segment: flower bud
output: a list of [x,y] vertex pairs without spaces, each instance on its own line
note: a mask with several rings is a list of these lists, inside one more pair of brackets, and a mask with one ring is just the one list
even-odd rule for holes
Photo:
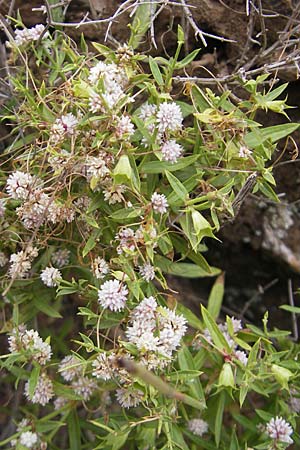
[[234,382],[234,377],[232,369],[230,363],[224,363],[224,364],[220,373],[219,378],[219,385],[221,386],[225,386],[234,387],[235,383]]

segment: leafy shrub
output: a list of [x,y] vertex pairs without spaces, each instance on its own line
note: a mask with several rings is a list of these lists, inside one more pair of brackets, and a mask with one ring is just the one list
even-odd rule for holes
[[[222,277],[217,277],[206,308],[201,304],[201,317],[196,316],[183,303],[176,303],[165,278],[166,274],[190,277],[216,276],[221,272],[207,263],[203,253],[224,222],[233,219],[248,192],[260,192],[276,202],[271,159],[279,140],[293,132],[300,125],[291,123],[264,128],[254,119],[259,109],[285,114],[286,103],[278,98],[286,86],[265,90],[267,74],[253,80],[238,80],[245,99],[238,102],[225,89],[221,95],[192,83],[182,86],[175,76],[198,55],[196,51],[179,61],[184,32],[178,28],[178,46],[175,56],[168,60],[135,53],[127,44],[115,51],[95,42],[96,58],[82,40],[80,50],[61,31],[50,35],[42,26],[18,31],[15,41],[11,41],[11,95],[3,117],[12,128],[12,141],[4,153],[2,167],[1,227],[2,307],[8,317],[2,331],[8,334],[8,353],[2,356],[1,363],[10,392],[16,387],[19,407],[16,432],[0,443],[2,447],[11,443],[15,448],[130,449],[281,449],[300,441],[296,431],[296,421],[300,406],[298,346],[289,339],[289,332],[268,329],[268,316],[264,317],[262,329],[229,317],[217,325],[223,293]],[[10,414],[8,403],[4,410]]]

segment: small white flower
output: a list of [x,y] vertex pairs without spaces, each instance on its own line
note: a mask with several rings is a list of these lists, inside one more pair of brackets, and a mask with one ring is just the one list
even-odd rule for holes
[[114,375],[115,370],[113,364],[115,359],[115,355],[116,354],[112,353],[108,355],[104,352],[99,354],[95,360],[93,361],[92,365],[94,369],[92,373],[92,375],[99,379],[99,378],[105,380],[105,381],[111,379]]
[[116,397],[121,406],[125,408],[136,407],[142,400],[144,395],[142,391],[136,389],[131,387],[126,387],[128,388],[118,389],[116,391]]
[[108,201],[109,204],[121,203],[124,199],[123,195],[122,195],[125,191],[127,186],[123,185],[112,185],[103,190],[104,198],[105,201]]
[[155,278],[155,270],[153,266],[148,262],[146,262],[143,266],[139,266],[139,271],[142,277],[148,282],[149,282]]
[[42,271],[40,275],[40,277],[43,283],[48,287],[56,287],[62,279],[62,275],[60,271],[57,269],[53,267],[48,267]]
[[51,258],[52,263],[58,267],[61,268],[67,265],[69,262],[71,252],[67,249],[60,249],[53,253],[53,254]]
[[160,105],[156,116],[157,118],[158,128],[160,133],[163,133],[168,130],[173,131],[178,130],[182,128],[182,124],[183,118],[181,110],[179,106],[175,102],[169,103],[165,102]]
[[60,409],[65,406],[68,402],[68,399],[64,397],[60,396],[59,396],[54,400],[53,404],[54,402],[54,409],[56,410]]
[[122,138],[125,134],[126,139],[133,135],[135,131],[134,124],[133,124],[128,116],[122,115],[120,119],[119,117],[118,120],[116,128],[116,134],[118,138]]
[[144,121],[150,118],[155,116],[157,110],[157,106],[153,104],[146,103],[142,105],[140,109],[139,118],[140,118]]
[[128,290],[126,286],[115,279],[116,280],[111,280],[107,281],[102,285],[98,291],[98,300],[100,304],[103,308],[108,308],[113,311],[119,311],[124,309],[128,294]]
[[[15,32],[15,37],[14,41],[17,46],[20,46],[32,41],[37,41],[45,30],[45,26],[41,24],[38,24],[34,27],[29,29],[27,28],[21,29],[23,30],[17,29]],[[43,39],[49,36],[48,32],[43,35]]]
[[166,213],[167,211],[168,206],[169,206],[166,198],[164,194],[159,194],[156,192],[155,191],[152,195],[151,200],[153,210],[157,213],[162,214]]
[[100,257],[97,257],[93,260],[91,268],[93,273],[97,279],[103,279],[109,272],[109,267],[107,263],[104,259]]
[[175,140],[169,140],[164,143],[161,149],[163,160],[166,161],[173,163],[177,163],[178,158],[182,157],[183,149],[181,145],[177,144]]
[[8,200],[4,199],[0,199],[0,218],[3,217],[4,217],[6,208],[6,201]]
[[71,136],[74,135],[78,124],[78,119],[71,113],[67,113],[67,114],[62,116],[56,120],[52,126],[51,131],[50,140],[51,140],[55,143],[57,143],[63,139],[65,135]]
[[0,250],[0,268],[2,268],[8,263],[8,259],[4,252],[1,252]]
[[38,437],[37,434],[30,431],[26,431],[20,434],[20,444],[28,448],[32,448],[38,441]]
[[245,159],[250,157],[252,153],[252,151],[245,146],[241,146],[239,150],[239,157],[241,158],[245,158]]
[[25,173],[20,171],[16,171],[8,176],[6,189],[10,198],[16,199],[25,200],[29,195],[31,191],[36,180],[29,173]]
[[102,179],[106,177],[109,173],[109,170],[106,164],[106,160],[104,158],[104,154],[101,153],[98,157],[94,157],[88,156],[86,159],[86,164],[85,162],[87,176],[89,180],[93,177],[98,179]]
[[104,111],[103,102],[99,94],[92,92],[89,98],[89,110],[93,113],[99,112],[103,112]]
[[235,350],[234,356],[245,366],[246,366],[248,362],[248,358],[246,353],[243,351],[237,350],[236,352]]
[[17,253],[12,254],[10,257],[10,267],[8,273],[11,278],[24,278],[29,270],[31,269],[31,265],[32,261],[38,254],[36,247],[28,246],[24,251],[22,250]]
[[32,403],[36,403],[40,404],[44,406],[45,405],[50,401],[54,394],[53,390],[53,386],[51,381],[47,376],[45,373],[42,373],[39,378],[34,392],[32,398],[30,398],[29,389],[29,382],[26,382],[25,387],[25,395]]
[[89,378],[85,377],[81,377],[74,381],[73,381],[72,385],[71,385],[77,395],[81,396],[85,401],[89,400],[93,393],[97,387],[97,385],[94,381]]
[[188,421],[188,429],[194,434],[200,437],[204,434],[208,432],[208,423],[201,419],[192,419]]
[[81,376],[83,372],[82,366],[80,361],[76,356],[72,355],[67,355],[69,356],[64,357],[60,363],[59,366],[59,372],[63,378],[67,381],[71,381],[76,378]]
[[293,443],[293,441],[290,436],[293,432],[293,429],[290,424],[281,417],[277,416],[275,417],[277,418],[273,418],[267,423],[266,428],[266,432],[269,436],[272,439],[276,440],[280,442],[289,443]]

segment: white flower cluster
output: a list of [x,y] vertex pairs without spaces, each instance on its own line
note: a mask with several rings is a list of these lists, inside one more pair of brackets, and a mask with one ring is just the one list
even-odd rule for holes
[[0,199],[0,218],[4,217],[6,209],[6,201],[8,200],[4,199]]
[[202,437],[202,435],[208,432],[208,423],[205,421],[204,420],[195,418],[188,421],[188,429],[194,434],[200,437]]
[[57,118],[52,126],[50,136],[50,141],[56,144],[60,142],[67,136],[67,137],[72,136],[74,135],[79,122],[77,118],[72,113],[68,113],[65,115],[60,116],[62,117]]
[[53,386],[52,382],[48,376],[44,373],[42,373],[39,377],[38,381],[33,394],[31,398],[29,391],[29,382],[26,382],[25,387],[25,395],[27,399],[34,403],[40,404],[44,406],[45,405],[50,401],[54,394],[53,390]]
[[9,175],[7,182],[6,189],[10,198],[15,199],[22,200],[26,200],[29,196],[34,188],[35,190],[38,179],[32,176],[28,173],[25,173],[21,171],[16,171]]
[[81,377],[83,373],[83,370],[82,365],[80,361],[76,356],[72,355],[67,355],[69,356],[64,357],[60,363],[59,366],[59,372],[63,378],[67,381],[71,381],[75,379],[76,378]]
[[162,214],[166,213],[167,211],[168,206],[169,206],[166,198],[164,194],[159,194],[156,192],[155,191],[152,195],[151,200],[153,210],[157,213]]
[[102,112],[106,110],[106,108],[111,109],[123,98],[125,97],[124,89],[128,81],[128,80],[124,71],[114,63],[108,64],[100,60],[95,66],[90,69],[90,73],[88,78],[90,82],[97,89],[99,87],[98,83],[101,78],[103,88],[101,93],[93,92],[89,100],[90,111],[94,113],[99,111]]
[[[14,41],[17,46],[21,46],[25,44],[33,41],[37,41],[41,36],[45,29],[45,26],[41,24],[37,24],[37,25],[30,29],[26,28],[22,29],[23,30],[17,29],[15,32],[15,36]],[[49,35],[50,34],[46,33],[43,35],[43,39],[49,36]]]
[[107,168],[107,163],[109,162],[108,158],[108,154],[104,152],[100,152],[97,157],[92,156],[88,156],[85,163],[86,169],[87,179],[90,180],[93,178],[99,179],[99,180],[103,179],[109,175],[110,171],[108,167]]
[[126,299],[127,301],[128,290],[125,284],[115,279],[104,282],[98,291],[98,301],[100,305],[104,308],[108,308],[112,311],[119,311],[125,308]]
[[[237,349],[238,347],[234,340],[231,336],[229,332],[227,323],[218,324],[218,327],[222,333],[233,353],[233,356],[241,362],[245,367],[248,361],[248,357],[245,351]],[[233,317],[230,318],[234,334],[238,333],[242,328],[242,324],[240,320]],[[208,329],[204,329],[204,334],[206,341],[212,344],[213,340]],[[198,342],[195,342],[194,346],[196,347],[198,346]]]
[[43,283],[48,287],[54,287],[58,286],[58,285],[62,279],[62,275],[60,271],[56,268],[52,267],[47,267],[41,272],[40,277]]
[[103,190],[104,200],[108,202],[111,205],[118,203],[120,203],[125,200],[123,194],[126,190],[126,186],[124,185],[116,185],[108,183],[110,184]]
[[[182,126],[183,118],[180,106],[173,102],[163,102],[158,107],[155,105],[146,103],[140,108],[139,118],[144,121],[150,134],[154,133],[156,126],[157,128],[157,141],[162,144],[161,151],[163,160],[168,162],[175,163],[182,155],[184,148],[173,139],[167,139],[167,135],[171,132],[175,132],[181,130]],[[143,139],[142,143],[147,144],[144,139]]]
[[252,153],[252,151],[248,148],[245,146],[241,146],[239,150],[239,157],[242,158],[246,159],[250,157]]
[[51,258],[52,263],[59,268],[61,268],[69,264],[70,256],[71,252],[67,249],[60,249],[53,253],[53,254]]
[[16,209],[17,215],[22,221],[24,226],[29,229],[42,226],[46,221],[54,223],[64,221],[71,222],[74,218],[74,213],[73,209],[66,206],[57,205],[50,196],[43,192],[43,190],[39,188],[42,182],[36,177],[31,176],[30,174],[19,171],[17,171],[8,176],[6,189],[10,198],[20,200],[24,202],[21,206]]
[[29,246],[24,250],[22,250],[17,253],[11,254],[10,259],[10,266],[8,272],[9,276],[14,279],[15,278],[24,278],[31,268],[32,260],[38,256],[38,251],[35,247]]
[[161,149],[162,155],[163,160],[169,162],[174,163],[182,156],[183,150],[182,146],[176,143],[176,141],[172,139],[167,141],[163,144]]
[[0,268],[3,268],[8,262],[8,258],[5,254],[4,252],[0,251]]
[[[59,372],[66,382],[71,382],[71,386],[75,393],[86,401],[91,397],[97,386],[95,382],[89,378],[84,376],[83,366],[79,358],[74,355],[68,355],[60,362],[59,367]],[[65,399],[62,397],[58,397],[56,400],[56,409],[58,409],[65,404]]]
[[20,444],[28,448],[33,448],[38,441],[38,435],[35,433],[30,431],[26,431],[26,432],[21,433],[20,438]]
[[139,271],[141,275],[145,280],[145,281],[149,282],[155,278],[155,270],[153,266],[148,262],[147,262],[141,266],[139,266]]
[[131,254],[136,251],[137,247],[145,245],[151,238],[151,245],[154,249],[157,245],[156,238],[157,240],[157,233],[155,227],[146,228],[141,225],[136,231],[129,227],[124,227],[119,230],[115,237],[116,240],[119,241],[119,245],[117,247],[117,252],[119,255],[124,253],[125,254]]
[[293,429],[290,424],[281,417],[276,416],[276,418],[273,418],[267,423],[266,428],[266,432],[269,436],[272,439],[276,441],[292,444],[293,442],[292,438],[290,437],[293,433]]
[[97,387],[97,384],[90,378],[82,376],[73,381],[71,385],[75,393],[79,396],[83,398],[83,400],[87,401],[90,399]]
[[156,120],[158,125],[158,129],[160,133],[164,133],[167,131],[176,131],[181,129],[182,127],[183,118],[181,110],[179,106],[174,102],[169,103],[164,101],[159,107],[156,116]]
[[93,261],[91,267],[91,269],[94,275],[97,279],[103,279],[109,272],[109,267],[107,263],[104,259],[100,257],[96,257]]
[[119,138],[123,138],[128,139],[134,134],[135,130],[134,124],[132,122],[129,116],[122,115],[121,117],[117,119],[116,132],[116,136]]
[[27,428],[32,427],[29,420],[27,419],[22,419],[18,425],[16,431],[21,434],[20,435],[18,439],[15,439],[11,440],[11,446],[15,448],[17,448],[19,444],[27,448],[41,449],[44,448],[40,445],[44,444],[41,442],[37,433],[29,430],[25,430],[25,428]]
[[153,296],[145,299],[132,311],[131,318],[131,324],[126,331],[126,335],[129,341],[135,345],[141,353],[154,352],[170,360],[173,353],[180,344],[181,339],[184,335],[187,329],[185,318],[180,315],[176,315],[175,312],[165,307],[159,307]]
[[[114,378],[118,378],[119,382],[123,383],[127,381],[128,377],[126,370],[120,367],[116,363],[116,352],[103,352],[98,354],[96,358],[92,364],[93,370],[92,375],[97,378],[105,381],[110,380]],[[129,357],[131,356],[127,355]]]
[[126,386],[125,388],[117,389],[116,392],[116,396],[117,400],[122,407],[127,408],[135,407],[139,404],[140,404],[144,396],[144,393],[140,390],[137,389],[132,386]]
[[13,329],[11,335],[8,339],[9,349],[10,352],[13,353],[24,351],[28,353],[29,357],[38,362],[39,364],[44,365],[51,359],[52,352],[50,344],[42,340],[37,331],[33,330],[34,329],[27,330],[23,325],[18,328]]

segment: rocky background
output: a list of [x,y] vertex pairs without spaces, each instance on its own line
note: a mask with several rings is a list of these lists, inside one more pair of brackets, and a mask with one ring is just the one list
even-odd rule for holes
[[[186,34],[185,53],[200,47],[202,51],[184,76],[199,77],[202,84],[218,90],[220,85],[232,88],[234,95],[239,96],[230,75],[238,72],[243,76],[252,76],[269,70],[279,82],[290,81],[287,93],[290,105],[298,108],[289,110],[289,116],[293,122],[299,121],[299,106],[300,102],[299,85],[300,59],[299,52],[300,2],[295,0],[191,0],[187,1],[165,1],[153,24],[153,28],[141,44],[139,50],[150,51],[154,55],[172,55],[176,44],[176,34],[177,24],[182,24]],[[299,133],[295,133],[294,141],[290,140],[284,150],[284,142],[274,157],[275,164],[274,173],[281,204],[251,194],[242,206],[235,220],[224,225],[218,236],[222,243],[207,242],[209,249],[205,255],[211,264],[222,269],[226,273],[225,296],[223,312],[235,315],[253,323],[260,321],[267,308],[270,312],[271,325],[296,329],[295,320],[292,328],[292,316],[278,309],[278,305],[291,303],[300,304],[300,299],[296,292],[300,285],[300,168],[297,145],[299,141]],[[63,15],[54,20],[76,25],[63,28],[77,42],[83,32],[87,41],[106,42],[113,47],[126,42],[130,32],[128,25],[131,20],[130,15],[139,1],[95,0],[70,0],[61,2]],[[45,3],[40,0],[2,0],[0,4],[1,22],[7,14],[13,18],[19,12],[26,27],[45,22],[45,15],[41,7]],[[199,300],[205,303],[214,279],[199,279],[189,280],[171,278],[172,287],[198,312]],[[4,75],[6,64],[5,33],[1,31],[2,45],[0,55],[1,70]],[[281,118],[269,113],[258,118],[269,126],[278,122]],[[5,128],[2,124],[0,145],[6,146]]]

